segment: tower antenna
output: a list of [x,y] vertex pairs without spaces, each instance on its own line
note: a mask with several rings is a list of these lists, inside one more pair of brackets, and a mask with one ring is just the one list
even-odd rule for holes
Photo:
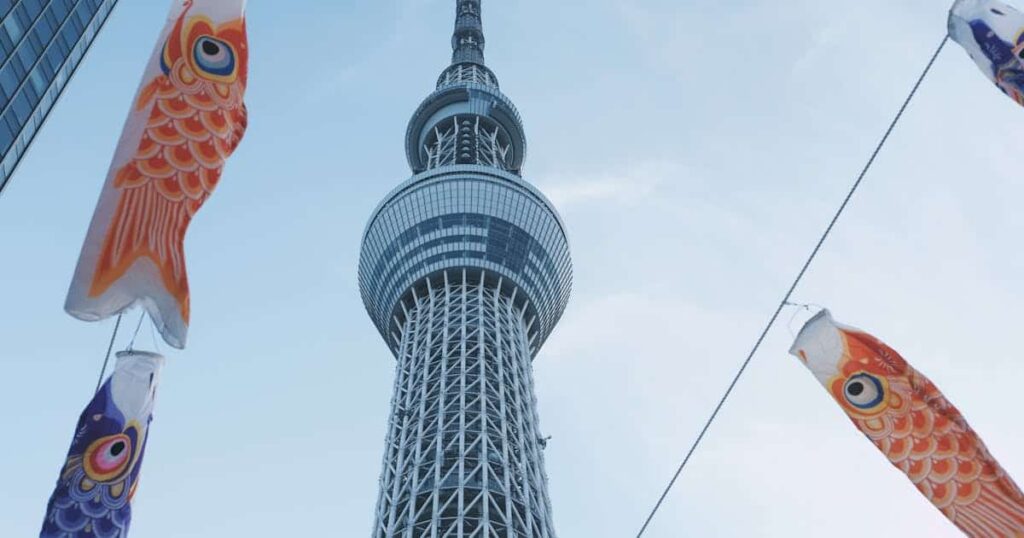
[[457,10],[455,27],[452,39],[453,56],[452,64],[472,63],[481,65],[485,65],[484,51],[485,45],[485,37],[483,31],[480,0],[457,0]]

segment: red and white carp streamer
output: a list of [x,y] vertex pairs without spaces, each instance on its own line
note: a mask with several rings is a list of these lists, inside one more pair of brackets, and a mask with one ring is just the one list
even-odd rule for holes
[[190,298],[183,243],[190,222],[219,183],[226,160],[239,145],[247,126],[247,113],[243,99],[247,83],[248,49],[245,19],[245,0],[174,0],[170,18],[149,64],[132,110],[126,123],[81,254],[65,307],[69,314],[87,321],[103,320],[137,304],[145,308],[167,342],[178,349],[185,346],[190,313]]
[[815,375],[859,429],[883,452],[890,462],[906,474],[922,494],[945,514],[947,518],[969,536],[981,538],[1024,538],[1024,495],[991,454],[957,409],[948,401],[934,384],[908,364],[898,353],[876,338],[862,331],[836,323],[826,309],[809,321],[799,334],[791,350]]

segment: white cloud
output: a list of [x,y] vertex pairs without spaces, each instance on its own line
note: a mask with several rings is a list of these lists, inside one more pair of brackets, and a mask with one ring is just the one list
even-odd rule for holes
[[589,204],[612,203],[616,205],[633,204],[647,200],[658,194],[663,185],[672,181],[677,181],[686,176],[686,170],[682,165],[668,161],[649,161],[626,167],[613,172],[597,172],[592,174],[578,173],[574,175],[542,175],[537,182],[538,187],[560,208]]

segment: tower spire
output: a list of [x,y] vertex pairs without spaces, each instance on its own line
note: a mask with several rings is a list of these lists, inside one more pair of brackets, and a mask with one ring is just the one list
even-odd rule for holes
[[472,63],[481,65],[485,65],[484,55],[485,39],[483,31],[480,0],[457,0],[457,13],[455,27],[452,40],[453,54],[452,64]]

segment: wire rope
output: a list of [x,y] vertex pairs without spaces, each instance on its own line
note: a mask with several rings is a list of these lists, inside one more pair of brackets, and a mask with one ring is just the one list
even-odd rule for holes
[[97,383],[94,393],[98,393],[102,385],[112,352],[121,322],[123,317],[123,313],[118,315],[115,325],[106,354]]
[[942,40],[870,157],[840,206],[768,322],[748,355],[678,468],[638,533],[637,538],[642,537],[693,455],[722,409],[785,307],[790,304],[791,297],[803,279],[850,203],[883,148],[912,101],[949,39],[948,33]]

